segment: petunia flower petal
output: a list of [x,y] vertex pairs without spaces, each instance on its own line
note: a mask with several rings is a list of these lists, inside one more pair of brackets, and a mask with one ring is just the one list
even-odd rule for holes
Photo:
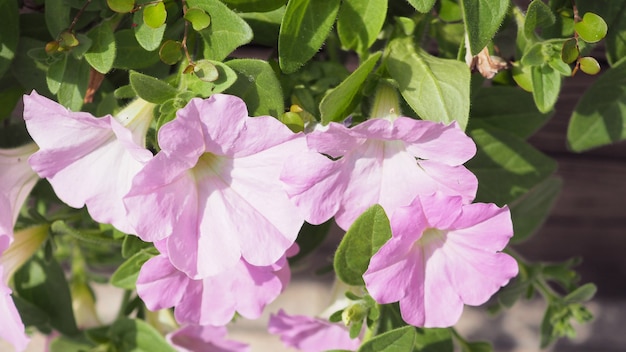
[[241,98],[216,93],[207,100],[193,99],[177,113],[177,118],[162,127],[159,132],[159,143],[162,149],[136,176],[131,189],[124,200],[130,220],[141,238],[150,241],[167,240],[168,255],[174,265],[193,279],[215,276],[234,267],[241,258],[254,266],[269,266],[276,262],[294,242],[303,220],[283,189],[279,179],[280,172],[287,157],[305,150],[307,146],[302,135],[293,133],[284,125],[270,116],[250,118]]
[[4,276],[3,269],[0,265],[0,318],[0,338],[9,342],[14,347],[17,352],[21,352],[25,350],[30,340],[28,336],[25,333],[25,329],[20,316],[11,297],[11,291],[7,285]]
[[166,256],[160,255],[150,259],[142,266],[136,283],[137,293],[145,303],[148,309],[154,311],[172,307],[179,303],[185,293],[189,280],[187,276],[173,267]]
[[226,327],[219,326],[209,326],[187,325],[167,335],[166,338],[179,352],[248,352],[250,349],[248,345],[240,342],[225,339],[227,332]]
[[[139,128],[135,131],[130,131],[110,115],[98,119],[85,112],[72,112],[55,102],[33,92],[24,97],[24,117],[28,131],[40,148],[29,160],[30,165],[40,176],[48,179],[59,198],[71,207],[80,208],[86,205],[91,216],[98,222],[112,224],[123,232],[130,233],[135,232],[127,220],[122,198],[128,192],[133,177],[152,156],[151,152],[136,143],[144,139],[146,125],[144,121],[134,124]],[[135,104],[127,108],[142,114],[141,119],[150,119],[152,105],[146,102],[138,102],[140,108]],[[123,112],[124,118],[128,120],[127,111]],[[131,118],[128,123],[134,123]]]
[[391,218],[392,237],[371,258],[368,269],[363,276],[368,291],[375,300],[381,303],[390,303],[398,301],[403,319],[410,324],[425,327],[447,327],[455,324],[461,315],[464,304],[473,305],[483,304],[501,287],[517,274],[517,263],[511,256],[500,252],[512,236],[512,225],[508,209],[489,204],[464,204],[460,196],[451,197],[440,193],[427,196],[417,196],[409,206],[398,208]]
[[17,219],[20,209],[32,189],[39,179],[37,175],[31,168],[27,161],[30,156],[39,149],[33,142],[16,148],[8,149],[0,149],[0,195],[4,196],[7,203],[2,208],[3,216],[8,216],[10,220],[7,224],[8,229],[4,230],[0,235],[11,233],[13,225]]
[[350,339],[348,329],[344,326],[324,320],[301,315],[288,315],[281,308],[278,313],[270,316],[268,329],[271,334],[279,335],[282,342],[287,346],[306,352],[316,352],[330,350],[357,350],[361,343],[360,338]]
[[[427,195],[438,191],[448,195],[461,195],[465,203],[469,203],[474,199],[478,185],[476,177],[462,165],[474,155],[476,148],[472,140],[461,131],[457,124],[446,125],[402,117],[392,121],[385,119],[371,119],[349,129],[340,124],[331,123],[324,129],[314,131],[307,136],[307,144],[311,152],[294,156],[287,162],[281,176],[288,194],[304,215],[307,222],[320,223],[334,216],[338,225],[345,231],[362,212],[374,204],[380,204],[389,215],[399,207],[408,205],[417,195]],[[321,155],[329,156],[328,160],[321,159]]]

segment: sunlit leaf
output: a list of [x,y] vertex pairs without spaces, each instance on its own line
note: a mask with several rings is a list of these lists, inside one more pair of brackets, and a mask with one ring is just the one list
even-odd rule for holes
[[584,57],[580,58],[579,63],[580,70],[587,74],[592,75],[599,73],[601,69],[600,65],[596,59],[592,57]]
[[194,30],[199,31],[206,28],[210,25],[211,21],[211,17],[203,10],[199,8],[190,8],[185,12],[184,18],[191,23]]
[[456,120],[463,130],[467,124],[469,111],[470,83],[470,72],[468,66],[464,63],[456,60],[442,59],[431,55],[415,45],[410,37],[393,40],[389,45],[389,54],[386,60],[387,68],[392,78],[398,83],[401,94],[414,111],[423,119],[439,122],[450,123]]
[[335,20],[340,4],[341,0],[328,0],[324,1],[314,0],[289,0],[287,7],[280,29],[278,46],[279,62],[281,70],[286,73],[291,73],[296,71],[317,53],[324,42]]
[[134,8],[135,4],[135,0],[107,0],[107,4],[111,10],[112,10],[119,13],[126,13],[131,12]]
[[599,41],[605,37],[609,28],[603,18],[591,12],[586,12],[580,22],[575,23],[574,27],[580,38],[589,43],[594,43]]
[[472,55],[478,54],[491,40],[500,26],[507,12],[510,2],[509,0],[461,0],[465,27],[469,41],[470,50]]
[[158,28],[162,26],[165,22],[167,17],[167,12],[165,6],[163,2],[157,2],[157,3],[146,5],[143,9],[143,17],[144,23],[150,27],[154,28]]

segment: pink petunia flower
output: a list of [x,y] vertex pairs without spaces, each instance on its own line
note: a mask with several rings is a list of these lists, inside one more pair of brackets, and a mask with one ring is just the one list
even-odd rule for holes
[[0,265],[0,338],[8,342],[19,352],[25,350],[30,340],[28,336],[25,333],[25,329],[20,316],[11,297],[11,291],[6,282],[4,275],[3,269]]
[[132,188],[125,200],[129,216],[138,234],[143,240],[152,242],[166,239],[170,259],[174,266],[191,277],[197,279],[216,275],[231,269],[242,259],[254,266],[268,266],[276,262],[295,241],[303,220],[284,192],[279,177],[285,158],[306,149],[305,142],[301,134],[295,134],[275,118],[268,116],[250,118],[243,100],[234,96],[216,94],[205,100],[193,99],[177,113],[177,117],[159,130],[158,139],[161,150],[134,179]]
[[[30,143],[20,147],[9,149],[0,149],[0,195],[5,197],[6,204],[2,204],[2,213],[1,217],[8,217],[1,222],[5,222],[7,229],[0,227],[1,231],[0,236],[11,234],[21,208],[24,202],[39,179],[37,175],[31,168],[28,163],[28,158],[38,149],[36,144]],[[0,239],[0,250],[7,249],[2,244],[4,240]]]
[[128,191],[133,177],[152,156],[151,152],[144,148],[145,142],[145,134],[152,118],[153,104],[137,99],[117,114],[116,118],[109,115],[97,118],[88,113],[70,111],[61,105],[32,91],[30,95],[24,96],[24,118],[29,133],[40,149],[29,161],[34,170],[42,177],[48,179],[58,197],[71,207],[80,208],[85,205],[93,219],[102,223],[110,223],[123,232],[134,233],[133,229],[127,221],[122,198]]
[[253,266],[242,260],[234,267],[214,276],[195,280],[190,278],[173,266],[166,255],[161,254],[148,260],[142,267],[137,282],[137,292],[150,310],[157,310],[171,307],[175,307],[174,315],[177,321],[182,324],[223,326],[231,321],[236,312],[249,319],[256,319],[262,314],[264,307],[278,297],[285,287],[290,279],[289,268],[284,257],[279,260],[275,265],[262,267]]
[[37,146],[32,143],[17,148],[9,149],[0,149],[0,318],[0,338],[7,341],[18,351],[25,350],[30,340],[26,333],[20,316],[11,297],[11,289],[7,286],[11,275],[7,271],[11,271],[14,260],[7,262],[6,253],[14,242],[14,226],[22,206],[30,192],[38,180],[37,174],[30,167],[27,161],[29,156],[37,150]]
[[250,349],[248,345],[240,342],[225,339],[227,332],[226,327],[187,325],[174,332],[167,335],[166,338],[179,352],[248,352]]
[[271,334],[280,335],[280,339],[286,346],[295,348],[301,351],[308,352],[316,352],[328,350],[357,350],[361,343],[361,338],[350,339],[348,328],[344,325],[337,323],[332,323],[327,320],[301,315],[288,315],[281,308],[278,313],[270,316],[269,325],[268,329]]
[[391,217],[392,237],[372,257],[368,268],[363,277],[368,291],[377,302],[384,304],[398,301],[403,319],[413,325],[423,327],[446,327],[454,325],[460,317],[464,304],[476,306],[484,303],[501,287],[518,274],[517,262],[509,255],[500,252],[506,245],[513,234],[509,208],[484,203],[464,204],[461,196],[452,197],[438,193],[433,195],[417,197],[409,206],[399,208]]
[[401,117],[391,119],[383,118],[371,119],[351,128],[335,123],[330,123],[325,130],[317,130],[306,136],[309,152],[289,158],[280,177],[290,198],[295,202],[307,221],[314,224],[319,224],[334,216],[337,223],[342,229],[348,229],[352,222],[370,206],[379,204],[390,214],[398,207],[408,205],[416,195],[424,195],[438,191],[451,195],[461,195],[464,202],[469,203],[474,199],[477,188],[477,178],[462,165],[476,153],[475,143],[458,126],[456,122],[449,125]]

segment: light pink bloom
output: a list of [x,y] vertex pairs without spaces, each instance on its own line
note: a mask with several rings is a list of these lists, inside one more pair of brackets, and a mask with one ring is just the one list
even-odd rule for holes
[[0,265],[0,338],[8,342],[19,352],[25,350],[30,340],[25,333],[25,329],[20,316],[11,297],[11,291],[6,282],[4,275],[3,269]]
[[37,150],[36,144],[29,144],[21,147],[10,149],[0,149],[0,338],[7,341],[18,351],[25,350],[29,342],[29,338],[25,333],[24,325],[11,297],[11,290],[8,286],[9,276],[5,273],[6,269],[2,263],[4,254],[13,242],[14,237],[13,229],[21,207],[39,178],[27,163],[28,157]]
[[[28,158],[38,149],[34,142],[20,147],[9,149],[0,149],[0,197],[4,196],[6,204],[2,204],[2,217],[8,217],[3,221],[7,229],[0,227],[1,231],[0,236],[12,234],[13,228],[18,216],[21,207],[32,189],[39,179],[28,163]],[[0,250],[7,249],[2,244],[4,240],[0,239]]]
[[284,192],[278,177],[286,157],[307,149],[301,134],[294,134],[284,125],[273,117],[267,116],[250,118],[243,100],[234,96],[216,94],[205,100],[193,98],[184,109],[178,111],[177,117],[159,130],[158,139],[161,150],[134,179],[132,188],[125,200],[129,215],[138,235],[145,241],[167,240],[168,255],[174,266],[194,278],[202,278],[222,273],[236,265],[242,259],[255,266],[266,266],[275,263],[295,241],[303,220]]
[[281,309],[278,313],[270,316],[268,329],[271,334],[279,335],[281,340],[286,346],[295,348],[301,351],[308,352],[316,352],[328,350],[357,350],[361,343],[360,338],[351,339],[348,330],[344,325],[336,323],[331,323],[327,320],[310,317],[302,315],[288,315]]
[[137,292],[150,310],[157,310],[166,308],[175,307],[174,315],[177,321],[182,324],[224,326],[231,321],[236,312],[249,319],[256,319],[261,315],[264,307],[278,297],[285,287],[290,279],[289,268],[285,257],[281,258],[278,263],[272,266],[258,267],[249,264],[242,260],[234,267],[214,276],[195,280],[190,278],[172,265],[166,255],[163,254],[152,258],[145,263],[141,269],[137,282]]
[[40,150],[31,157],[29,161],[34,170],[42,177],[48,179],[58,197],[71,207],[80,208],[85,205],[93,219],[102,223],[110,223],[123,232],[134,233],[133,228],[128,224],[122,198],[128,192],[133,177],[152,156],[151,152],[144,148],[145,133],[152,118],[152,110],[154,105],[139,99],[134,101],[117,115],[117,119],[109,115],[97,118],[88,113],[70,111],[59,104],[32,91],[30,95],[24,96],[24,117],[28,131],[33,139],[39,146]]
[[372,205],[379,204],[389,213],[401,206],[408,205],[416,195],[430,194],[437,191],[452,195],[461,195],[465,203],[469,203],[474,199],[477,188],[477,178],[462,165],[475,154],[476,148],[472,140],[462,132],[455,122],[447,126],[442,124],[403,117],[399,117],[392,121],[378,118],[366,121],[350,129],[338,123],[330,123],[326,130],[313,132],[307,136],[309,152],[289,158],[280,177],[290,198],[299,207],[308,223],[319,224],[334,216],[338,225],[344,229],[348,228],[356,218]]
[[384,304],[399,301],[402,317],[407,323],[422,327],[446,327],[454,325],[460,317],[464,304],[476,306],[484,303],[501,287],[507,284],[509,280],[517,275],[518,269],[516,261],[508,255],[500,252],[506,245],[513,234],[509,208],[484,203],[464,204],[461,196],[451,197],[438,193],[434,195],[418,197],[408,206],[399,208],[391,217],[392,238],[382,246],[378,252],[372,256],[369,266],[363,277],[368,291],[377,302]]
[[189,325],[183,327],[178,330],[167,335],[166,338],[179,352],[246,352],[250,350],[248,345],[243,343],[226,339],[227,332],[226,327]]

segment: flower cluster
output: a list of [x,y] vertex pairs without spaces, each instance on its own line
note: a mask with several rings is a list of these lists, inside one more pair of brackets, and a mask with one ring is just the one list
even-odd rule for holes
[[[402,317],[411,325],[431,327],[451,326],[457,321],[464,304],[480,305],[517,273],[516,261],[501,252],[513,233],[508,209],[473,202],[477,188],[477,178],[462,165],[474,155],[476,147],[455,122],[448,125],[398,116],[391,111],[350,128],[336,122],[307,134],[293,132],[271,116],[250,117],[242,99],[218,93],[207,99],[194,98],[158,131],[158,153],[154,154],[145,147],[146,132],[151,122],[153,105],[138,98],[116,116],[97,118],[87,113],[73,112],[34,92],[24,98],[26,127],[39,148],[28,160],[34,171],[49,181],[60,200],[75,208],[86,207],[93,219],[154,244],[160,254],[146,261],[139,274],[136,291],[151,311],[174,307],[174,316],[182,328],[168,338],[182,350],[247,350],[247,346],[226,340],[224,327],[237,314],[254,320],[284,290],[291,276],[286,258],[297,252],[296,238],[304,221],[317,225],[333,217],[340,227],[347,230],[361,212],[378,203],[391,215],[392,237],[372,258],[364,279],[368,292],[378,303],[400,302]],[[313,318],[288,315],[282,311],[271,319],[270,331],[280,335],[287,344],[307,350],[326,349],[355,349],[361,341],[348,339],[345,327]],[[14,211],[11,218],[1,219],[0,252],[10,244],[10,229],[17,215]],[[2,191],[15,199],[0,199],[15,211],[30,189],[25,186],[18,191]]]

